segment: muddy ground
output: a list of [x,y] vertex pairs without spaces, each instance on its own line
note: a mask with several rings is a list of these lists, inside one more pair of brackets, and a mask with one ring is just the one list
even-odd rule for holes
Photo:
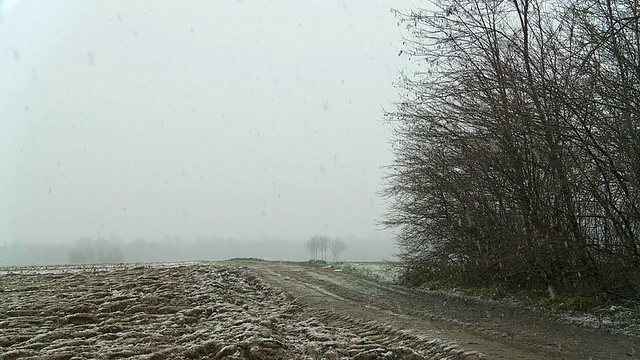
[[379,283],[332,269],[304,267],[295,264],[255,261],[234,261],[216,265],[197,263],[65,267],[0,268],[0,359],[117,359],[477,359],[640,359],[640,339],[563,323],[531,310],[515,306],[460,299]]

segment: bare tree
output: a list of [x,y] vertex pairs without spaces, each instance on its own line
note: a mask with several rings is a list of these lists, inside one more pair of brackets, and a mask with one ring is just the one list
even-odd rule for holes
[[346,248],[346,244],[343,240],[338,238],[339,239],[333,239],[330,244],[330,248],[332,256],[334,262],[338,261],[339,258],[342,253]]
[[402,98],[395,111],[385,116],[394,126],[394,163],[390,166],[385,194],[393,203],[384,223],[399,230],[398,242],[402,250],[402,257],[419,269],[437,266],[459,269],[477,282],[507,281],[516,286],[548,286],[597,295],[625,290],[625,296],[640,296],[640,263],[640,93],[639,89],[640,15],[636,2],[615,2],[598,0],[546,2],[536,0],[510,1],[453,0],[432,2],[433,10],[417,10],[397,16],[408,32],[404,53],[414,61],[417,71],[401,77],[398,84]]
[[317,257],[319,248],[319,244],[316,238],[314,237],[313,237],[307,241],[306,246],[310,253],[310,256],[311,260],[317,260]]
[[[311,240],[315,242],[317,244],[317,248],[323,261],[327,261],[327,251],[329,247],[329,242],[330,244],[329,238],[325,236],[313,236]],[[316,260],[318,260],[317,257]]]

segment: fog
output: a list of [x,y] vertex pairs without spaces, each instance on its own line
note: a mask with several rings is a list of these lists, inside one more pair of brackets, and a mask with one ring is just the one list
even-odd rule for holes
[[[382,122],[382,114],[398,99],[392,82],[406,65],[397,53],[402,46],[401,31],[390,8],[409,8],[410,1],[240,1],[164,2],[136,1],[0,1],[0,251],[0,263],[54,263],[67,261],[69,252],[85,237],[120,245],[127,261],[159,261],[240,256],[291,259],[308,259],[304,244],[314,234],[347,240],[346,257],[354,259],[391,258],[395,250],[392,234],[378,225],[387,207],[378,193],[383,187],[384,166],[393,160],[388,141],[390,127]],[[153,257],[135,253],[135,240],[167,245]],[[184,246],[176,247],[172,240],[180,238]]]

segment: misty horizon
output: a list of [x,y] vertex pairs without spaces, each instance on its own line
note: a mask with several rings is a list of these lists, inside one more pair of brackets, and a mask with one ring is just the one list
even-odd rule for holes
[[0,105],[0,244],[72,242],[84,236],[159,239],[173,233],[188,239],[212,235],[222,238],[300,240],[319,234],[334,238],[384,239],[394,246],[392,233],[378,225],[388,208],[380,193],[384,186],[385,166],[391,165],[390,125],[383,123],[383,114],[399,98],[392,83],[409,63],[397,54],[403,38],[391,7],[408,6],[413,2],[371,4],[360,0],[318,3],[239,1],[225,3],[69,2],[37,2],[7,1],[0,3],[0,98],[5,99]]
[[[114,236],[107,238],[99,238],[83,237],[75,240],[56,243],[18,242],[0,243],[0,266],[58,265],[73,264],[130,263],[200,261],[219,261],[237,258],[254,258],[278,261],[303,261],[312,260],[313,256],[306,247],[306,239],[297,241],[278,239],[242,239],[211,237],[200,237],[188,239],[173,235],[160,239],[147,239],[140,237],[133,239],[124,239]],[[346,244],[346,248],[338,254],[337,261],[397,261],[395,244],[387,239],[339,238]],[[334,261],[332,255],[318,260]]]

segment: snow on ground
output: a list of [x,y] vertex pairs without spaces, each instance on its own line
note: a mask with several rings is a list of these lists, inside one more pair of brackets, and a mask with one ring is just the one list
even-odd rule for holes
[[[640,337],[640,320],[629,309],[619,306],[612,306],[597,314],[575,311],[551,311],[547,309],[537,308],[541,315],[556,317],[563,321],[594,329],[606,329],[611,332],[632,336]],[[326,268],[332,268],[336,271],[351,271],[375,280],[387,283],[397,283],[401,274],[402,268],[399,263],[389,262],[341,262],[328,264]],[[466,293],[460,289],[440,289],[436,290],[424,288],[421,290],[434,294],[441,294],[457,298],[468,299],[510,307],[517,307],[526,306],[515,297],[495,299]]]
[[427,359],[423,355],[405,346],[386,347],[359,337],[353,330],[328,326],[322,319],[309,316],[291,296],[262,282],[248,268],[219,266],[191,263],[170,264],[5,268],[0,275],[0,359],[109,359],[118,358],[141,359],[341,359]]
[[337,271],[351,271],[375,280],[387,283],[397,283],[402,268],[397,263],[387,262],[338,262],[327,265],[328,268],[333,268]]
[[577,324],[588,328],[599,329],[606,329],[611,332],[631,336],[640,337],[640,321],[632,311],[623,307],[613,305],[604,311],[598,314],[593,314],[575,311],[571,312],[563,312],[558,315],[560,319],[567,322]]

